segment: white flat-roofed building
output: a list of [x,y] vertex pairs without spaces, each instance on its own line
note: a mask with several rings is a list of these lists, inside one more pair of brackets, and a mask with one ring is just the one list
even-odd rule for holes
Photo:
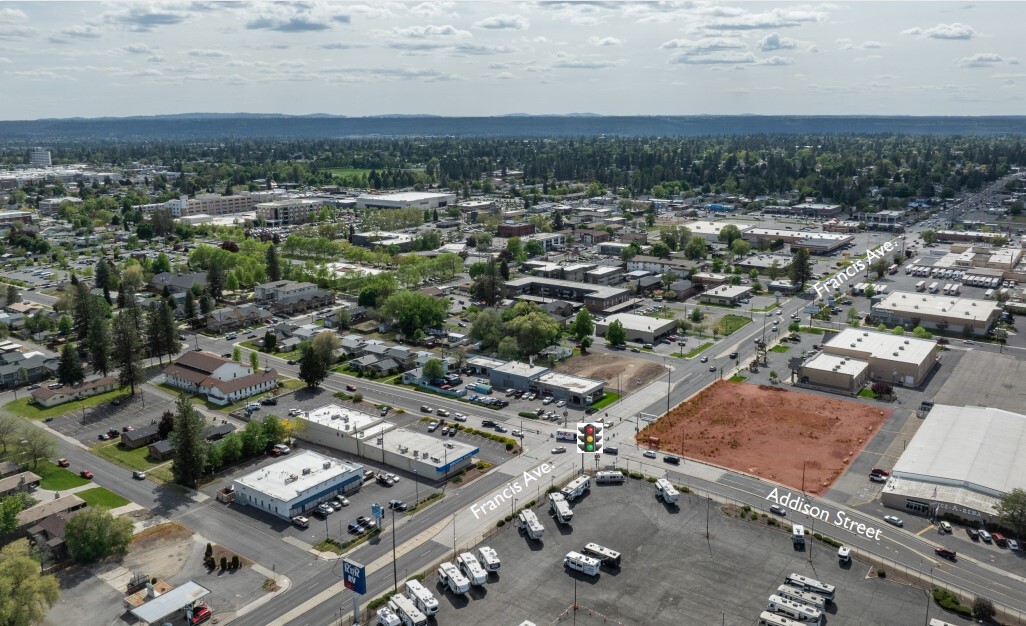
[[873,306],[870,313],[873,319],[888,325],[900,324],[910,329],[920,325],[927,329],[943,330],[950,333],[961,333],[984,336],[997,321],[1002,310],[1000,303],[992,300],[983,300],[961,297],[899,291],[895,291]]
[[279,461],[234,480],[235,502],[252,506],[286,520],[313,509],[320,503],[335,495],[355,492],[362,486],[363,466],[329,457],[308,450],[283,456]]
[[556,372],[548,372],[538,377],[535,382],[535,386],[542,392],[548,392],[557,400],[565,400],[570,406],[588,406],[604,398],[604,381],[592,379]]
[[623,326],[628,340],[643,343],[653,343],[659,338],[672,333],[678,324],[675,319],[664,319],[628,313],[618,313],[606,317],[602,322],[596,322],[596,335],[605,335],[609,325],[618,320]]
[[833,354],[820,353],[801,365],[799,372],[799,385],[841,391],[854,395],[858,393],[865,384],[869,376],[869,365],[867,361]]
[[430,210],[438,208],[443,208],[456,203],[456,194],[445,193],[401,192],[390,194],[371,194],[356,197],[356,208],[363,209],[398,209],[415,208],[423,210]]
[[781,241],[793,248],[807,248],[810,252],[823,254],[833,252],[854,241],[853,235],[845,233],[812,232],[796,230],[759,228],[752,228],[743,232],[743,238],[754,246],[759,247],[770,244],[775,241]]
[[665,258],[643,255],[639,255],[626,262],[626,268],[628,272],[642,270],[661,274],[667,272],[672,271],[681,276],[686,276],[690,270],[699,266],[698,262],[692,260],[681,258]]
[[353,244],[372,248],[377,247],[387,247],[394,246],[404,251],[409,250],[412,246],[415,238],[410,234],[382,231],[368,231],[366,232],[354,233],[352,239]]
[[735,305],[751,292],[751,287],[743,285],[728,285],[724,284],[713,288],[702,293],[700,298],[701,302],[724,305]]
[[882,492],[882,502],[886,506],[919,515],[941,517],[951,514],[975,524],[998,521],[995,507],[1002,497],[1016,488],[1026,489],[1026,415],[989,407],[934,405],[893,468],[892,473]]
[[749,224],[745,224],[731,221],[697,221],[685,224],[693,236],[699,237],[710,243],[715,243],[719,241],[718,237],[723,228],[729,225],[737,227],[742,234],[753,227]]
[[586,283],[606,286],[618,284],[623,280],[623,269],[617,266],[600,266],[586,272],[584,280]]
[[547,367],[537,366],[526,363],[514,361],[492,369],[489,375],[492,386],[501,389],[511,388],[525,390],[529,388],[537,378],[549,371]]
[[522,237],[522,240],[525,244],[529,241],[538,241],[542,246],[544,251],[548,252],[556,247],[561,247],[565,245],[565,235],[562,233],[535,233]]
[[867,377],[877,380],[908,386],[918,386],[923,382],[937,363],[940,349],[938,342],[934,340],[857,328],[844,329],[824,344],[822,349],[824,353],[863,361],[868,367]]
[[448,439],[442,440],[422,432],[405,429],[383,419],[377,414],[363,413],[352,408],[331,404],[297,416],[303,423],[301,435],[304,440],[347,453],[386,464],[397,469],[414,472],[423,477],[431,479],[443,478],[467,466],[480,449],[458,441]]
[[81,206],[83,202],[82,198],[66,196],[58,198],[47,198],[39,200],[38,209],[39,214],[45,216],[53,216],[57,214],[60,207],[63,203],[68,202],[76,206]]

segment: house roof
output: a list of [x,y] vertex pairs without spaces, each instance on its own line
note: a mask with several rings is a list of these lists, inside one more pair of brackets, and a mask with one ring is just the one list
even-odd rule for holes
[[232,359],[227,359],[213,353],[205,351],[187,351],[175,361],[175,365],[193,370],[207,373],[209,375],[225,364],[232,363]]
[[388,370],[398,368],[400,365],[395,359],[391,358],[385,358],[370,365],[370,366],[380,370]]
[[27,471],[0,479],[0,493],[16,490],[21,484],[28,485],[37,483],[42,479],[33,472]]
[[148,424],[134,430],[122,433],[121,437],[123,441],[135,441],[151,437],[159,432],[159,424]]
[[70,494],[52,500],[48,500],[20,512],[17,517],[19,526],[34,524],[39,521],[56,513],[60,513],[74,509],[80,508],[86,504],[84,500],[76,495]]
[[112,383],[116,383],[117,379],[114,375],[86,381],[74,386],[58,388],[59,389],[40,388],[33,390],[31,395],[38,400],[44,400],[56,395],[65,394],[69,394],[74,395],[82,391],[86,391],[105,386]]
[[201,386],[208,387],[215,389],[226,395],[234,392],[252,387],[272,380],[276,381],[278,377],[277,371],[273,368],[266,372],[259,372],[227,381],[221,381],[212,377],[208,378]]

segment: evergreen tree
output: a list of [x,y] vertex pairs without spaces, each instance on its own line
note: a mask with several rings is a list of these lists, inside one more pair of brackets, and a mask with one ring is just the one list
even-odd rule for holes
[[226,272],[224,267],[219,258],[215,257],[211,258],[207,271],[207,290],[212,297],[216,299],[221,297],[225,288],[226,276]]
[[279,258],[275,247],[273,244],[268,247],[266,254],[266,273],[269,281],[273,282],[280,281],[282,278]]
[[200,311],[203,316],[206,316],[214,310],[214,303],[212,298],[208,295],[204,293],[200,299]]
[[6,291],[6,303],[9,305],[14,304],[21,301],[21,297],[18,288],[12,284],[7,286]]
[[114,344],[112,354],[114,364],[118,370],[119,382],[121,387],[128,386],[134,397],[136,386],[143,382],[143,371],[142,360],[143,346],[136,315],[130,308],[119,312],[113,323],[113,333],[117,340]]
[[92,302],[93,298],[87,285],[81,282],[73,289],[73,304],[72,313],[77,339],[81,341],[86,337],[95,309]]
[[183,306],[183,313],[186,320],[191,322],[196,316],[197,311],[195,298],[190,289],[188,290],[185,295]]
[[306,383],[308,387],[318,387],[328,375],[328,367],[321,353],[317,350],[309,342],[304,342],[301,350],[299,378]]
[[94,281],[95,286],[103,290],[103,295],[107,303],[111,303],[110,290],[112,279],[110,267],[106,260],[101,258],[95,266]]
[[179,337],[179,330],[174,315],[174,310],[170,304],[164,301],[158,310],[158,316],[160,319],[161,344],[165,352],[168,356],[170,361],[181,349],[182,343]]
[[174,451],[172,469],[175,482],[187,486],[196,486],[203,473],[208,445],[204,437],[204,422],[202,417],[194,408],[188,396],[184,393],[179,395],[176,405],[177,411],[169,438]]
[[85,377],[82,364],[77,350],[73,347],[71,343],[65,343],[62,350],[59,361],[57,375],[59,383],[69,386],[74,386],[82,382]]
[[798,286],[799,290],[803,290],[807,282],[812,278],[813,272],[813,265],[810,256],[809,250],[805,248],[800,248],[794,253],[790,267],[790,277],[793,284]]
[[164,349],[162,343],[163,334],[159,328],[160,318],[157,312],[159,307],[155,302],[151,302],[148,308],[146,327],[147,348],[150,357],[157,356],[161,365],[164,353]]
[[111,362],[111,351],[109,327],[106,318],[97,316],[90,323],[85,344],[92,359],[93,371],[102,373],[105,377],[113,368]]

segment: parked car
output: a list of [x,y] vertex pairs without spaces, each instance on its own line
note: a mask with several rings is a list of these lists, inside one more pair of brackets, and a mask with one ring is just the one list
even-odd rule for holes
[[440,423],[437,421],[431,421],[428,425],[428,432],[433,432],[439,428]]
[[991,543],[993,539],[992,535],[988,531],[981,529],[979,532],[979,536],[983,541],[987,543]]
[[1007,545],[1008,549],[1016,551],[1020,549],[1019,543],[1015,539],[1009,538],[1007,540]]
[[484,419],[486,420],[482,420],[482,427],[494,427],[496,423],[495,422],[494,420]]
[[394,483],[388,476],[387,474],[377,474],[377,482],[387,487],[393,487]]
[[874,468],[870,470],[870,474],[880,475],[885,476],[890,476],[891,473],[890,470],[879,468]]
[[346,497],[337,496],[328,502],[336,511],[340,509],[349,505],[350,503]]
[[556,402],[556,406],[561,408],[566,406],[566,401],[564,400],[560,400]]
[[90,481],[93,477],[93,473],[91,471],[87,470],[84,470],[80,471],[80,473],[81,478],[90,479]]
[[898,527],[903,527],[903,520],[895,516],[887,515],[882,518],[887,522]]
[[447,436],[448,435],[450,430],[449,426],[444,426],[441,431],[441,435],[443,436]]
[[291,450],[287,445],[283,444],[276,444],[273,448],[277,450],[282,454],[290,454]]
[[770,505],[770,512],[782,516],[786,516],[787,514],[786,508],[778,504]]
[[265,398],[261,400],[261,404],[264,405],[277,405],[277,399],[275,398]]
[[975,529],[967,527],[966,530],[968,536],[974,541],[979,541],[979,532]]
[[305,529],[309,527],[309,518],[302,516],[297,516],[292,518],[293,524],[300,528]]
[[409,508],[407,504],[402,500],[392,500],[388,502],[388,508],[398,511],[405,511]]
[[364,526],[357,522],[353,521],[348,524],[348,531],[353,534],[361,534],[365,533],[368,529]]
[[943,533],[948,533],[948,534],[952,533],[952,527],[950,523],[946,521],[941,521],[939,524],[940,531]]
[[206,606],[200,606],[193,611],[193,614],[189,621],[191,626],[194,626],[210,620],[212,616],[211,610]]
[[679,465],[681,461],[680,458],[672,455],[668,455],[663,457],[663,461],[670,464]]
[[317,506],[316,511],[322,515],[326,516],[334,513],[334,508],[330,505],[326,503],[322,503]]
[[292,359],[288,360],[287,359],[287,364],[291,365],[295,365],[297,362],[294,360],[290,360]]
[[66,458],[60,458],[57,463],[59,467],[65,468],[69,467],[70,463]]

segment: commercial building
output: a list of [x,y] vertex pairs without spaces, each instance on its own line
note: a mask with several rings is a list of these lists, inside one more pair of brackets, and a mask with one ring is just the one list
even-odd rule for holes
[[285,456],[277,462],[234,480],[235,502],[248,505],[286,520],[316,508],[318,504],[340,494],[345,495],[359,490],[362,485],[363,469],[361,465],[331,458],[312,451],[302,451]]
[[588,284],[559,279],[529,276],[505,282],[507,298],[516,298],[522,295],[532,295],[583,303],[586,308],[593,312],[600,312],[625,302],[631,299],[631,292],[626,289],[595,284]]
[[678,275],[686,277],[691,270],[699,266],[699,263],[691,260],[680,258],[665,258],[643,255],[638,255],[626,262],[626,268],[628,272],[642,270],[661,274],[672,271]]
[[969,231],[939,230],[935,232],[937,241],[942,242],[962,242],[991,243],[998,238],[1006,238],[1006,234],[999,232]]
[[609,325],[618,320],[623,326],[628,340],[640,343],[653,343],[660,338],[672,333],[678,327],[675,319],[664,319],[626,313],[618,313],[607,317],[601,322],[596,322],[595,334],[598,336],[605,335]]
[[549,368],[518,362],[508,362],[502,365],[493,367],[488,371],[489,381],[493,387],[501,389],[511,388],[539,393],[546,393],[558,400],[563,400],[572,406],[588,406],[602,399],[605,394],[603,381],[553,372]]
[[621,267],[617,266],[599,266],[585,273],[584,282],[591,284],[608,286],[618,284],[623,281],[623,271]]
[[596,254],[603,256],[613,256],[618,258],[621,257],[623,251],[630,247],[630,243],[614,242],[601,242],[596,247]]
[[8,226],[15,223],[27,224],[33,221],[35,214],[29,211],[19,210],[0,210],[0,226]]
[[32,148],[29,153],[29,163],[30,167],[39,168],[47,168],[52,166],[51,152],[42,148]]
[[1026,489],[1026,415],[989,407],[936,405],[930,411],[895,465],[881,495],[883,505],[917,515],[938,517],[953,516],[974,524],[997,522],[996,506],[1002,497],[1016,488]]
[[354,233],[352,237],[352,244],[371,248],[384,247],[395,247],[402,251],[408,251],[413,247],[414,237],[408,234],[383,231],[368,231],[366,232]]
[[319,289],[314,283],[283,280],[254,286],[254,292],[257,303],[274,313],[285,313],[290,314],[330,305],[334,302],[334,295],[331,291]]
[[498,224],[497,231],[497,235],[500,237],[510,238],[511,237],[522,237],[536,233],[536,226],[532,223],[507,223]]
[[258,216],[268,224],[273,226],[280,225],[296,224],[311,220],[311,216],[319,212],[327,203],[324,199],[314,198],[291,198],[273,201],[257,203],[254,207]]
[[283,191],[260,191],[258,192],[241,192],[228,196],[217,194],[200,194],[193,198],[183,195],[176,199],[167,202],[163,205],[170,210],[173,217],[179,218],[202,215],[215,216],[230,215],[254,211],[256,204],[276,200],[284,196]]
[[792,249],[804,248],[815,254],[829,254],[842,248],[854,241],[853,235],[845,233],[836,233],[814,232],[761,228],[752,228],[743,232],[743,238],[757,248],[768,246],[780,240]]
[[423,432],[402,428],[377,416],[330,403],[313,411],[305,412],[298,417],[302,424],[301,436],[306,441],[385,464],[398,469],[410,472],[429,480],[442,479],[468,466],[479,449],[459,441],[434,437]]
[[738,223],[731,221],[698,221],[685,224],[693,236],[701,238],[707,242],[711,243],[715,243],[719,241],[719,233],[727,226],[736,226],[742,234],[752,227],[748,224]]
[[115,390],[118,385],[117,377],[112,375],[82,382],[78,385],[66,386],[55,389],[43,387],[33,390],[31,394],[32,402],[47,408],[68,402],[85,398]]
[[715,304],[732,306],[737,304],[751,292],[751,287],[744,285],[720,285],[702,293],[700,297],[701,302]]
[[356,209],[401,209],[414,208],[424,210],[431,210],[439,208],[443,208],[456,203],[456,194],[442,193],[407,192],[389,194],[371,194],[356,197]]
[[566,244],[564,233],[537,233],[521,238],[525,244],[529,241],[535,241],[539,242],[546,253],[557,247],[561,247]]
[[163,371],[163,382],[167,384],[192,394],[206,395],[206,399],[219,405],[226,405],[260,393],[272,390],[278,386],[278,375],[276,369],[254,372],[253,368],[206,351],[187,351]]
[[802,365],[799,371],[799,384],[812,387],[825,388],[855,395],[871,379],[902,386],[917,387],[922,384],[937,364],[940,348],[937,341],[862,329],[848,328],[831,337],[823,344],[821,353],[816,355]]
[[821,218],[826,217],[833,217],[839,215],[842,211],[842,205],[817,203],[803,203],[792,206],[801,213],[808,216]]
[[47,198],[39,200],[38,207],[39,214],[43,216],[56,216],[62,204],[66,202],[76,206],[83,204],[82,198],[66,196],[58,198]]
[[998,320],[1002,310],[1001,305],[995,301],[911,292],[895,291],[871,307],[871,316],[875,321],[889,325],[902,325],[908,330],[920,325],[929,330],[933,329],[951,333],[970,334],[974,336],[981,336],[986,334]]

